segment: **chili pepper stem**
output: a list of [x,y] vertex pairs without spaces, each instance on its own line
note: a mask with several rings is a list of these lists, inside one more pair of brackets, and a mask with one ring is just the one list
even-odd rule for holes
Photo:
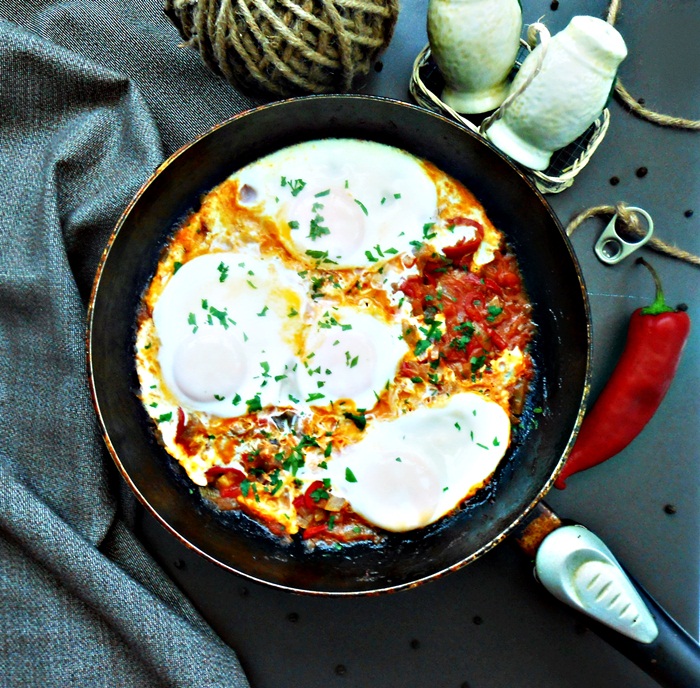
[[675,310],[666,303],[661,281],[656,271],[645,259],[640,257],[636,261],[637,264],[643,264],[650,272],[654,280],[656,291],[654,301],[648,306],[641,309],[641,313],[645,315],[656,315],[668,312],[672,312]]

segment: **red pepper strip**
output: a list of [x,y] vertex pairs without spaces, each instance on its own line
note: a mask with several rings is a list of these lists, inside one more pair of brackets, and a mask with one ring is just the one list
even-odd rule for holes
[[645,265],[651,271],[656,287],[656,298],[650,306],[636,310],[632,314],[625,348],[610,378],[593,406],[584,418],[577,440],[567,461],[554,485],[564,490],[568,476],[599,464],[622,451],[641,431],[654,414],[668,390],[675,374],[690,331],[690,318],[682,307],[675,311],[666,304],[658,275],[648,263],[640,258],[637,262]]
[[323,523],[325,524],[314,525],[306,528],[303,533],[303,539],[308,539],[324,533],[328,533],[327,524]]
[[178,442],[178,438],[182,437],[185,430],[186,424],[186,415],[184,411],[185,410],[178,406],[177,413],[177,423],[175,437],[175,441]]
[[219,476],[226,474],[232,474],[237,477],[240,477],[241,482],[245,478],[245,474],[239,469],[241,468],[226,466],[213,466],[205,472],[206,477],[210,480]]

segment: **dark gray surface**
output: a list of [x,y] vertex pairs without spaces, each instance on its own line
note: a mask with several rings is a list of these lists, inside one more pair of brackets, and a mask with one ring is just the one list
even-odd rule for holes
[[[340,686],[362,688],[488,688],[591,688],[648,687],[656,684],[593,634],[578,618],[534,583],[528,565],[508,541],[466,569],[412,591],[378,598],[330,599],[299,597],[254,584],[219,569],[183,548],[147,515],[141,515],[141,539],[219,633],[237,650],[253,688]],[[677,378],[658,413],[635,442],[612,461],[570,479],[567,490],[550,494],[548,500],[561,514],[581,521],[597,533],[665,608],[696,638],[698,633],[699,546],[698,477],[700,470],[697,390],[699,386],[698,269],[644,250],[644,254],[660,271],[670,303],[688,302],[694,326]],[[604,143],[570,190],[548,198],[564,224],[585,207],[622,201],[643,207],[653,216],[659,237],[700,254],[700,135],[691,132],[663,129],[632,117],[616,102],[611,105],[612,123]],[[659,3],[649,1],[624,2],[617,25],[631,50],[619,73],[627,88],[654,109],[673,114],[700,119],[699,79],[700,49],[700,3],[690,0]],[[591,249],[605,222],[590,219],[572,237],[591,299],[594,332],[593,399],[609,374],[621,350],[630,312],[649,301],[652,290],[646,272],[628,260],[614,268],[599,264]],[[425,0],[404,0],[395,37],[366,91],[408,100],[407,87],[413,59],[425,42]],[[605,15],[607,2],[563,1],[555,12],[548,2],[523,0],[525,22],[543,19],[554,33],[576,14]],[[672,503],[678,511],[670,516],[663,509]],[[642,179],[635,174],[642,165],[649,171]],[[608,182],[615,175],[621,180],[615,187]]]

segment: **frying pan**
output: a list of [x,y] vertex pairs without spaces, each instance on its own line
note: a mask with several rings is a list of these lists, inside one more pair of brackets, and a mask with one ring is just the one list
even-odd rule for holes
[[[590,354],[590,319],[586,294],[579,266],[557,217],[529,180],[501,154],[465,128],[440,116],[405,103],[372,96],[334,95],[299,98],[260,107],[226,121],[174,154],[148,180],[121,216],[103,257],[93,288],[89,314],[88,337],[89,371],[93,398],[108,448],[121,473],[144,506],[181,542],[215,563],[253,580],[296,592],[333,595],[371,594],[411,587],[465,565],[495,546],[521,521],[549,489],[576,435],[588,389]],[[390,535],[382,545],[355,545],[338,550],[320,547],[308,552],[299,541],[285,546],[239,512],[219,512],[209,507],[157,441],[150,421],[137,396],[138,385],[133,354],[135,318],[141,295],[155,269],[159,254],[173,229],[198,207],[201,197],[237,169],[286,145],[323,137],[354,137],[393,145],[428,160],[466,185],[479,199],[493,223],[503,231],[517,255],[538,331],[533,352],[537,370],[517,437],[489,486],[453,515],[417,532]],[[544,408],[534,423],[533,408]]]

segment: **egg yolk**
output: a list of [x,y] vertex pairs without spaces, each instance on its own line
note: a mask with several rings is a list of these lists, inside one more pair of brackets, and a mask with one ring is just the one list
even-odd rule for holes
[[326,395],[335,399],[352,398],[364,391],[371,390],[374,377],[374,372],[377,366],[377,357],[373,342],[365,333],[359,332],[347,331],[345,332],[334,332],[332,336],[326,336],[316,350],[313,361],[323,369],[332,371],[330,375],[324,376]]
[[239,342],[217,331],[211,331],[191,335],[181,342],[176,350],[173,363],[175,383],[182,393],[194,401],[201,402],[213,401],[216,396],[230,396],[241,386],[246,374],[245,355]]

